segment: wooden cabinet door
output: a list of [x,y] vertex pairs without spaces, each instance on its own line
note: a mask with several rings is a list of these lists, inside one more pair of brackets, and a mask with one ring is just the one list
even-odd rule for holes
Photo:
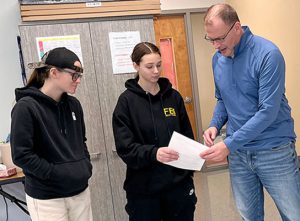
[[125,90],[125,80],[135,77],[133,73],[117,74],[113,74],[111,54],[109,40],[109,32],[116,32],[139,31],[140,33],[141,41],[147,41],[154,42],[153,18],[142,19],[126,20],[125,18],[122,20],[105,21],[90,23],[93,53],[98,86],[98,91],[100,99],[101,113],[103,122],[104,134],[106,146],[106,150],[108,161],[109,171],[115,216],[115,221],[123,221],[128,220],[128,216],[125,210],[126,201],[125,192],[123,189],[123,183],[125,178],[126,166],[116,153],[112,128],[112,114],[118,98],[121,93]]
[[82,55],[83,55],[84,75],[80,85],[75,95],[80,101],[83,107],[87,132],[88,145],[94,167],[93,171],[93,175],[90,181],[91,194],[94,220],[101,221],[121,221],[128,220],[128,216],[125,210],[126,199],[123,184],[125,177],[126,166],[116,153],[112,130],[112,113],[119,96],[125,89],[125,80],[135,77],[133,73],[113,75],[109,43],[109,32],[136,31],[140,31],[141,41],[146,41],[155,42],[153,23],[153,18],[140,18],[133,20],[125,20],[102,21],[86,23],[60,24],[24,26],[20,26],[20,30],[25,64],[38,60],[38,56],[36,46],[36,37],[43,37],[73,35],[80,35]]
[[178,90],[181,94],[185,102],[185,106],[191,123],[196,141],[197,139],[197,134],[194,107],[194,103],[192,93],[192,87],[190,73],[190,68],[188,51],[186,33],[185,23],[183,15],[168,15],[164,16],[156,16],[154,19],[154,24],[156,43],[160,48],[162,55],[162,59],[163,65],[168,62],[168,66],[163,68],[164,69],[162,75],[168,77],[171,81],[173,83],[173,87]]
[[101,112],[100,101],[102,98],[98,93],[98,88],[94,66],[93,53],[90,36],[89,23],[74,23],[72,24],[30,25],[20,26],[20,33],[22,42],[22,46],[25,64],[38,60],[38,56],[36,42],[36,37],[45,37],[56,36],[75,35],[80,34],[81,48],[83,57],[84,71],[84,75],[75,96],[79,99],[83,107],[86,126],[87,142],[88,148],[91,155],[93,167],[93,175],[90,180],[90,184],[92,201],[92,205],[94,220],[99,221],[115,221],[114,216],[111,189],[107,156],[105,146],[105,142]]

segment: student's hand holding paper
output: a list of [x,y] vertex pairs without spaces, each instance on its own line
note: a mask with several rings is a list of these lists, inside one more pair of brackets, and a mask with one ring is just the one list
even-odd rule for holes
[[202,167],[205,160],[200,158],[199,156],[201,152],[209,148],[185,136],[174,131],[171,138],[169,145],[169,148],[179,153],[179,159],[164,163],[178,168],[192,170],[201,170]]
[[159,148],[157,152],[156,157],[158,161],[164,163],[176,160],[178,160],[179,156],[179,153],[177,151],[170,149],[172,148],[166,147],[163,147]]
[[206,150],[205,150],[199,154],[200,157],[206,160],[211,160],[217,162],[223,161],[228,155],[230,151],[229,150],[223,141],[222,142],[218,142],[218,143],[212,146]]

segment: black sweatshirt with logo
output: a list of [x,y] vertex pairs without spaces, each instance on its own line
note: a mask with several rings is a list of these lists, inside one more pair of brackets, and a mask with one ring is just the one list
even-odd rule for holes
[[86,189],[88,185],[88,180],[92,174],[92,167],[86,144],[85,127],[82,108],[79,102],[75,97],[63,94],[61,100],[57,102],[34,87],[26,87],[15,90],[17,102],[12,111],[11,134],[11,143],[13,160],[16,165],[22,168],[25,175],[25,192],[30,196],[37,199],[49,199],[74,196]]
[[159,79],[160,92],[154,96],[146,92],[138,85],[138,78],[128,80],[125,84],[127,90],[122,93],[119,98],[113,114],[113,129],[117,153],[127,165],[126,178],[124,184],[124,188],[128,194],[140,194],[144,195],[160,193],[162,191],[166,190],[170,187],[186,180],[190,180],[193,175],[193,171],[180,169],[161,163],[156,160],[156,155],[158,148],[168,146],[173,131],[176,131],[188,137],[193,139],[193,134],[190,122],[181,96],[178,91],[174,90],[168,79],[164,78]]

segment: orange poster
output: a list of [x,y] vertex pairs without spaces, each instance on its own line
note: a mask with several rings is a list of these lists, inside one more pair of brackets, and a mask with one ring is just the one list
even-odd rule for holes
[[160,49],[162,57],[162,63],[164,76],[168,78],[170,81],[174,89],[177,89],[177,85],[176,70],[175,66],[173,48],[172,40],[171,38],[168,38],[164,39],[160,39]]

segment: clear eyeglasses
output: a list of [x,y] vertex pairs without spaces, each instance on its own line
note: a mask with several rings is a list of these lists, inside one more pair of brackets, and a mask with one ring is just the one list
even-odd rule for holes
[[226,38],[230,32],[233,28],[236,23],[237,22],[233,23],[229,30],[228,31],[225,35],[224,37],[214,38],[209,38],[207,35],[206,33],[204,39],[211,43],[220,43],[224,42]]

